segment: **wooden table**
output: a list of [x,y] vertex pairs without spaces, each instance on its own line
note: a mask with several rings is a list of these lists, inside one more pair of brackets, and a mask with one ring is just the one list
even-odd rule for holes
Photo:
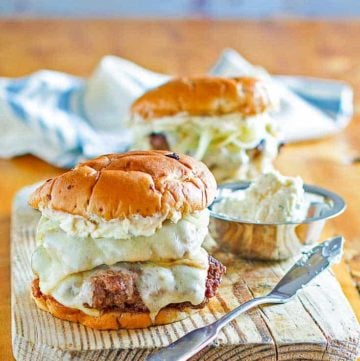
[[[154,70],[174,74],[198,74],[207,71],[224,47],[233,47],[254,63],[260,64],[273,73],[286,74],[298,74],[346,80],[354,86],[356,93],[355,108],[360,109],[360,43],[357,39],[360,32],[360,22],[314,22],[280,21],[253,22],[165,21],[106,20],[102,21],[8,21],[0,21],[0,76],[21,76],[43,68],[59,70],[87,77],[103,55],[112,54],[122,56]],[[306,182],[314,183],[336,191],[346,199],[349,207],[345,214],[332,221],[327,228],[327,234],[342,233],[347,239],[345,256],[349,260],[335,267],[336,274],[355,312],[360,320],[360,298],[348,270],[350,264],[353,274],[359,276],[360,250],[360,229],[359,225],[360,207],[360,163],[353,163],[353,159],[360,156],[360,116],[357,115],[348,129],[342,133],[330,139],[287,146],[283,151],[277,163],[279,169],[285,174],[302,176]],[[0,160],[0,191],[1,197],[0,208],[0,354],[3,361],[12,360],[10,330],[9,233],[11,201],[15,192],[23,186],[57,174],[62,171],[30,156],[25,156],[10,160]]]

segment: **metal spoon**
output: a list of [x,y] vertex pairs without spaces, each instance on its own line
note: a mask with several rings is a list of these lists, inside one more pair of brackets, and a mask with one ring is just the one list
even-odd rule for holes
[[226,325],[241,314],[254,307],[265,304],[280,304],[288,302],[299,290],[307,284],[332,263],[340,258],[342,252],[343,238],[339,236],[326,241],[306,252],[302,256],[284,276],[270,293],[265,296],[255,298],[241,305],[211,324],[192,331],[168,346],[150,355],[146,361],[185,361],[211,343],[217,336],[220,330]]

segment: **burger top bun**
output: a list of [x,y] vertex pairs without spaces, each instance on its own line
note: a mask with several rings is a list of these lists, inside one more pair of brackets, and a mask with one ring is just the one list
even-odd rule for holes
[[256,78],[246,77],[227,78],[219,77],[195,77],[193,78],[178,78],[170,81],[161,86],[147,92],[133,103],[131,109],[132,115],[143,120],[151,120],[167,116],[172,116],[183,113],[195,116],[219,116],[234,113],[239,113],[245,116],[257,115],[270,110],[276,106],[277,100],[275,93],[269,86],[267,82]]
[[31,195],[29,203],[33,208],[40,209],[46,208],[84,217],[88,219],[99,217],[106,220],[123,219],[139,215],[144,217],[160,215],[169,220],[176,213],[186,214],[202,210],[212,203],[216,193],[216,182],[212,174],[203,163],[185,155],[173,153],[169,151],[134,151],[121,154],[110,154],[79,164],[73,169],[63,174],[48,180],[43,184]]

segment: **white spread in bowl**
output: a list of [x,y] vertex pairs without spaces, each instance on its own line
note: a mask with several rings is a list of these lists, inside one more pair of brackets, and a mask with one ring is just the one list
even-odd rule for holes
[[289,177],[281,175],[279,172],[271,172],[259,176],[247,189],[235,191],[229,194],[214,205],[213,210],[219,214],[223,214],[227,216],[245,221],[257,223],[275,223],[300,222],[306,218],[309,203],[305,200],[305,193],[303,187],[303,180],[299,177]]

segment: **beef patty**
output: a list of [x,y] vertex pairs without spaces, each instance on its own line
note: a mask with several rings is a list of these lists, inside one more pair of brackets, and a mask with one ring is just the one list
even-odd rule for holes
[[161,133],[154,133],[154,132],[149,135],[150,146],[151,144],[152,149],[157,150],[169,150],[170,148],[167,139],[165,135]]
[[[136,281],[139,276],[138,272],[126,270],[127,271],[109,269],[101,271],[92,276],[90,280],[93,291],[92,303],[91,307],[99,310],[116,309],[121,311],[134,312],[147,312],[148,310],[143,301],[136,286]],[[186,307],[199,308],[204,306],[210,298],[214,296],[221,282],[221,277],[225,272],[225,266],[213,257],[209,256],[209,267],[207,276],[204,300],[201,304],[195,306],[188,302],[168,305],[168,307],[184,308]]]
[[[124,312],[147,312],[149,311],[143,302],[137,289],[136,280],[139,275],[133,271],[120,271],[108,269],[100,271],[90,278],[93,291],[92,301],[92,305],[85,304],[85,306],[106,311],[114,310]],[[165,307],[180,309],[179,310],[190,307],[195,309],[204,307],[210,298],[214,296],[220,284],[222,275],[226,272],[226,267],[213,257],[209,256],[209,267],[207,277],[204,299],[202,303],[198,305],[193,305],[189,302],[171,304]],[[34,296],[38,298],[43,296],[39,286],[39,279],[35,279],[32,284],[32,292]],[[53,296],[45,296],[51,298]]]
[[[147,312],[148,310],[141,298],[136,285],[136,281],[139,276],[135,271],[120,271],[111,269],[101,271],[91,277],[90,281],[93,290],[92,303],[91,307],[100,310],[113,309],[115,308],[121,311],[134,312]],[[206,284],[206,289],[203,302],[199,305],[195,306],[188,302],[169,305],[168,307],[184,308],[187,307],[198,308],[202,307],[207,303],[208,299],[214,296],[220,284],[222,275],[225,273],[226,268],[217,260],[209,255],[209,266]]]

